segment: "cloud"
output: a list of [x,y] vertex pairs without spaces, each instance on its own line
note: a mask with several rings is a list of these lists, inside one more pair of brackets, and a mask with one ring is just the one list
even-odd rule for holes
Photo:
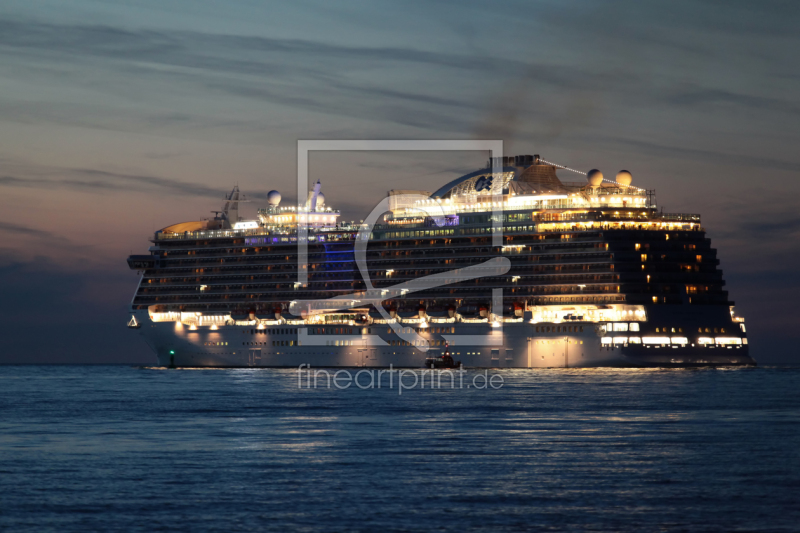
[[[50,262],[50,258],[42,254],[59,257],[63,268],[73,265],[85,265],[91,262],[96,265],[108,264],[102,257],[98,257],[97,249],[93,244],[83,241],[77,243],[64,236],[54,232],[29,225],[0,221],[0,241],[9,246],[0,247],[0,268],[24,264],[32,257],[41,262]],[[42,220],[37,219],[34,223],[43,224]],[[64,229],[61,225],[54,229]],[[11,237],[18,237],[13,241]]]
[[800,111],[800,107],[790,102],[768,97],[736,93],[721,89],[705,88],[696,88],[678,92],[670,96],[666,100],[668,104],[675,105],[696,107],[707,106],[711,104],[733,105],[758,111],[767,111],[796,114]]
[[765,157],[752,154],[735,154],[699,148],[691,148],[665,144],[637,139],[606,136],[596,139],[596,143],[611,145],[624,146],[636,149],[636,152],[670,158],[676,158],[702,160],[719,164],[738,165],[755,169],[769,168],[783,171],[796,172],[800,167],[800,163],[796,163],[786,160]]
[[[68,268],[47,258],[38,257],[30,261],[0,261],[0,292],[3,296],[3,305],[0,309],[0,321],[15,334],[4,336],[4,345],[0,353],[0,364],[17,363],[153,363],[153,355],[138,335],[126,328],[127,308],[137,283],[137,277],[127,269]],[[30,342],[42,337],[44,317],[47,334],[58,342]],[[92,349],[89,345],[103,347],[99,350]]]
[[[39,175],[30,175],[23,177],[8,175],[0,176],[0,186],[45,189],[59,188],[84,192],[105,192],[103,191],[162,193],[203,197],[221,197],[222,193],[221,188],[188,183],[173,179],[143,174],[128,174],[88,168],[54,168],[30,167],[29,170]],[[41,175],[44,170],[48,175]]]
[[[133,192],[151,194],[218,199],[221,203],[224,194],[230,191],[228,181],[223,185],[192,183],[155,175],[114,172],[100,169],[60,167],[49,167],[26,163],[15,162],[13,166],[17,171],[16,175],[0,175],[0,191],[4,188],[24,188],[50,191],[54,189],[72,191],[87,194],[124,193]],[[48,237],[55,237],[55,234],[0,221],[0,231],[23,233],[33,236]],[[266,202],[268,191],[244,191],[246,199],[259,203]],[[70,244],[71,251],[89,252],[89,246],[85,243],[81,245]],[[289,192],[284,195],[284,203],[294,202],[294,196]]]
[[764,221],[754,221],[750,223],[742,224],[742,230],[746,231],[751,234],[754,238],[782,239],[800,232],[800,216],[794,213],[778,217],[768,212],[763,214],[772,220]]
[[[478,67],[497,71],[497,67],[518,68],[524,64],[514,60],[441,53],[398,47],[356,47],[293,39],[282,39],[253,36],[212,34],[186,31],[128,30],[106,26],[57,25],[28,21],[0,20],[0,47],[31,53],[42,53],[57,56],[106,58],[128,63],[148,61],[158,64],[240,74],[254,74],[264,76],[280,74],[318,71],[305,65],[324,65],[332,60],[353,62],[363,68],[372,61],[372,66],[381,66],[388,62],[400,62],[471,70]],[[291,58],[309,60],[303,64]]]
[[768,243],[772,247],[796,249],[800,251],[800,242],[795,238],[800,229],[800,216],[797,212],[797,202],[793,195],[787,195],[786,191],[763,188],[752,188],[741,191],[741,194],[733,195],[729,193],[721,194],[718,200],[706,208],[712,210],[724,223],[716,233],[722,237],[736,239],[750,239],[754,247]]
[[[517,71],[522,68],[537,68],[542,81],[559,85],[572,84],[575,80],[573,68],[561,65],[537,64],[510,58],[437,52],[407,47],[365,46],[345,46],[308,40],[271,38],[258,36],[216,34],[186,31],[130,30],[108,26],[90,25],[60,25],[29,21],[3,20],[0,24],[0,47],[23,53],[38,53],[72,58],[104,58],[129,63],[149,61],[158,64],[222,72],[268,76],[291,73],[319,73],[321,67],[327,65],[326,72],[334,72],[347,63],[359,69],[385,68],[388,63],[403,63],[492,73]],[[598,68],[594,77],[601,79],[607,76]]]
[[[164,89],[159,98],[169,102],[176,82],[187,88],[186,94],[231,96],[329,115],[402,125],[430,132],[458,132],[468,135],[480,110],[471,99],[484,96],[478,80],[490,80],[493,85],[518,78],[519,72],[529,72],[524,89],[567,90],[590,86],[595,91],[629,86],[636,78],[635,72],[611,72],[588,65],[578,66],[537,61],[534,56],[477,55],[424,50],[408,47],[346,46],[307,40],[212,34],[188,31],[129,30],[106,26],[59,25],[28,21],[0,20],[0,49],[5,60],[28,74],[51,78],[55,74],[73,84],[91,84],[91,90],[104,92],[109,98],[141,99],[141,83],[149,82],[146,90]],[[134,109],[108,109],[97,113],[98,101],[83,109],[73,104],[60,106],[45,102],[13,101],[0,108],[0,117],[27,122],[42,120],[85,126],[153,131],[152,128],[192,128],[225,125],[226,121],[212,118],[213,111],[194,108],[191,112],[141,113]],[[427,72],[426,81],[413,91],[401,74],[406,71]],[[465,88],[469,98],[457,97],[446,86],[444,69]],[[245,117],[229,117],[227,125],[248,126]],[[521,106],[515,111],[534,121],[538,117]],[[30,74],[31,64],[45,69],[45,73]],[[116,71],[119,76],[101,75],[102,71]]]
[[9,233],[27,236],[38,237],[56,237],[53,233],[43,230],[11,223],[0,221],[0,232],[4,232]]
[[160,159],[170,159],[180,157],[188,154],[186,152],[149,152],[142,154],[144,158],[157,160]]

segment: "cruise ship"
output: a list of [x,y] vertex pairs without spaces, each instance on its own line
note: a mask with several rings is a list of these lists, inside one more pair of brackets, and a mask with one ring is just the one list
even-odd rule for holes
[[129,327],[141,334],[162,367],[422,367],[438,357],[451,356],[467,368],[664,367],[751,365],[744,319],[734,313],[716,254],[697,214],[659,212],[654,191],[633,186],[631,172],[620,171],[613,182],[594,169],[575,182],[562,181],[558,174],[575,170],[543,160],[537,155],[489,158],[487,166],[453,180],[434,191],[391,190],[364,223],[347,223],[326,203],[319,180],[297,205],[282,205],[280,192],[272,190],[253,221],[239,217],[240,192],[236,186],[213,218],[175,224],[156,231],[147,255],[130,255],[128,265],[142,275],[132,301]]

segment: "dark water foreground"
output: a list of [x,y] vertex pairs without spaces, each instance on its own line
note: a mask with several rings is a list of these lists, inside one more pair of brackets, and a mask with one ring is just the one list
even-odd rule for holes
[[31,367],[0,367],[0,531],[165,530],[216,531],[421,531],[624,530],[768,531],[800,529],[800,369],[670,370],[543,370],[502,372],[506,385],[496,390],[421,390],[299,389],[295,370],[160,370],[125,367]]

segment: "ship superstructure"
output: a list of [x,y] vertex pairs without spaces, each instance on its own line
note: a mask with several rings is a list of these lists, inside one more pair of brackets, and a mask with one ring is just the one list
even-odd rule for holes
[[[433,191],[389,191],[387,215],[375,225],[341,223],[338,212],[327,206],[318,181],[302,204],[282,207],[280,193],[272,191],[255,221],[238,219],[238,187],[226,199],[226,207],[211,220],[174,224],[155,233],[149,255],[129,257],[129,266],[143,273],[131,307],[132,321],[165,366],[419,366],[446,348],[467,367],[666,366],[751,364],[743,319],[734,315],[716,255],[696,214],[667,214],[657,211],[654,191],[633,187],[630,173],[623,171],[611,182],[594,169],[582,182],[563,182],[555,172],[562,167],[533,156],[502,157]],[[506,267],[476,277],[447,279],[441,283],[412,285],[420,279],[444,280],[451,273],[479,269],[494,257]],[[358,240],[364,244],[364,264],[358,265]]]

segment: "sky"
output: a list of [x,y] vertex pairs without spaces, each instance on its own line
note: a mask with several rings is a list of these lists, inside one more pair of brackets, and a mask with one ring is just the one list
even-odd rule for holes
[[[635,185],[657,190],[657,200],[666,212],[700,213],[720,259],[731,296],[747,323],[752,355],[763,364],[800,363],[799,195],[800,87],[800,3],[789,1],[438,1],[416,2],[355,1],[147,0],[4,0],[0,5],[0,297],[1,363],[153,363],[155,358],[137,334],[124,326],[138,277],[124,262],[130,253],[147,253],[151,232],[173,223],[202,218],[221,207],[223,194],[237,183],[251,200],[239,213],[252,219],[272,188],[293,199],[298,139],[503,139],[505,154],[533,154],[581,170],[600,168],[609,178],[622,168],[632,172]],[[362,219],[389,189],[433,189],[484,164],[487,153],[317,153],[311,154],[310,177],[322,181],[327,203],[342,210],[344,220]],[[566,182],[581,176],[561,173]]]

